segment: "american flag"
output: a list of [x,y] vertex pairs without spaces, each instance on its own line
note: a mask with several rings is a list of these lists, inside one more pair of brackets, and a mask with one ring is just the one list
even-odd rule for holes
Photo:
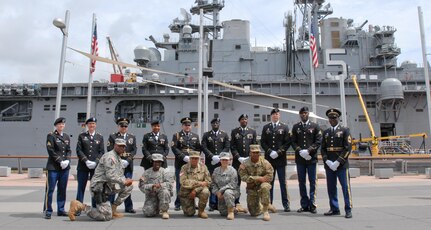
[[315,33],[313,25],[311,26],[310,37],[310,48],[312,52],[312,64],[314,68],[317,68],[319,66],[318,59],[316,43],[316,40],[314,36]]
[[[97,25],[95,22],[95,24],[92,37],[91,46],[91,54],[97,56],[98,56],[98,50],[97,33]],[[96,70],[95,69],[96,60],[92,59],[91,62],[90,73],[92,73]]]

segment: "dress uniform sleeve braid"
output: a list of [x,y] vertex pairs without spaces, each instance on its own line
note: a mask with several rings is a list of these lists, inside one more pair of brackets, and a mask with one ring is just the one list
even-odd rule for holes
[[225,137],[224,142],[224,147],[222,151],[223,152],[229,152],[230,150],[230,139],[229,135],[225,132],[223,132]]
[[137,148],[136,137],[134,136],[132,137],[133,141],[132,150],[130,152],[130,157],[133,162],[134,155],[135,157],[137,150]]
[[281,153],[286,152],[289,148],[291,144],[289,129],[287,125],[285,125],[283,129],[284,129],[284,137],[282,146],[280,148],[279,152]]
[[343,145],[344,148],[343,151],[342,155],[339,156],[337,160],[338,161],[341,163],[345,163],[345,162],[348,158],[350,154],[351,150],[351,139],[350,132],[348,128],[344,128]]
[[104,143],[104,139],[102,135],[98,135],[100,139],[99,148],[98,155],[95,160],[96,163],[98,163],[105,152],[104,147],[105,146]]
[[79,134],[76,148],[76,152],[79,160],[85,162],[88,160],[84,153],[83,154],[82,145],[82,135],[80,135]]
[[261,139],[261,146],[265,153],[265,156],[269,155],[269,154],[271,151],[270,147],[269,149],[269,144],[267,142],[268,138],[269,138],[266,132],[266,129],[268,129],[268,127],[269,126],[265,125],[262,130]]
[[297,125],[294,125],[291,132],[291,144],[293,149],[297,152],[302,149],[298,146],[297,141]]
[[309,152],[312,152],[317,153],[317,151],[321,145],[322,141],[322,131],[319,126],[320,125],[316,124],[315,129],[314,140],[312,144],[309,149]]
[[234,159],[238,159],[240,155],[239,154],[237,150],[237,147],[235,139],[235,130],[234,128],[231,132],[230,145],[230,150]]
[[201,145],[202,150],[207,158],[211,159],[213,157],[213,153],[208,149],[208,142],[207,144],[208,140],[209,132],[206,132],[203,136],[202,138]]
[[180,150],[178,144],[179,146],[179,134],[177,131],[177,133],[173,135],[171,147],[173,153],[178,160],[182,160],[185,156],[185,154]]
[[47,135],[47,149],[48,155],[52,158],[58,163],[59,163],[64,160],[62,156],[57,154],[54,147],[56,143],[55,142],[55,136],[51,133]]
[[147,157],[151,156],[151,154],[148,149],[148,144],[147,144],[149,139],[149,135],[145,134],[142,141],[142,151],[144,158],[149,158]]
[[164,153],[163,155],[166,157],[168,156],[169,152],[169,143],[168,139],[166,135],[164,135],[165,141],[163,145]]
[[324,131],[322,136],[321,149],[321,153],[323,162],[326,162],[327,158],[328,160],[327,153],[327,144],[325,138],[327,132],[325,131]]

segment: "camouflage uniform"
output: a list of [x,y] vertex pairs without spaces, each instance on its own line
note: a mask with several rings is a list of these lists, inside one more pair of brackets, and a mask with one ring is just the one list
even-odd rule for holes
[[206,166],[199,162],[196,168],[191,167],[190,162],[182,166],[180,173],[180,183],[181,185],[179,195],[181,204],[183,211],[186,216],[193,216],[195,213],[195,205],[194,201],[189,198],[190,193],[194,190],[196,191],[196,195],[199,199],[198,206],[199,210],[204,210],[210,194],[208,187],[202,187],[198,186],[198,182],[207,182],[209,185],[211,182],[211,178],[208,170]]
[[129,197],[133,189],[133,186],[126,186],[124,185],[126,178],[124,177],[122,165],[120,156],[113,150],[101,156],[99,163],[96,168],[95,173],[90,183],[91,191],[93,197],[98,194],[103,193],[102,200],[96,199],[96,208],[93,208],[86,213],[91,218],[98,220],[107,221],[112,219],[112,210],[111,205],[108,199],[108,195],[118,193],[118,197],[112,204],[118,206],[128,197]]
[[228,213],[228,208],[235,208],[235,199],[239,198],[240,193],[238,183],[237,171],[231,166],[227,166],[229,167],[223,172],[221,167],[217,167],[214,171],[212,175],[212,179],[211,188],[213,195],[220,191],[223,195],[223,199],[218,201],[218,210],[222,216],[226,216]]
[[256,216],[261,214],[262,210],[262,205],[267,207],[270,203],[270,194],[271,184],[267,182],[261,183],[254,181],[261,177],[266,177],[268,181],[272,181],[273,177],[274,170],[269,162],[261,156],[257,163],[253,163],[250,158],[246,160],[240,168],[239,173],[241,177],[241,180],[247,183],[247,190],[246,188],[247,196],[247,204],[249,211],[252,216]]
[[[153,168],[150,168],[145,171],[140,179],[139,184],[139,188],[145,195],[145,202],[143,208],[143,212],[145,216],[149,217],[153,217],[159,214],[160,211],[165,212],[169,209],[169,205],[171,201],[171,197],[173,194],[173,183],[172,179],[165,170],[162,166],[158,171],[154,171]],[[161,184],[161,187],[153,191],[153,184]]]

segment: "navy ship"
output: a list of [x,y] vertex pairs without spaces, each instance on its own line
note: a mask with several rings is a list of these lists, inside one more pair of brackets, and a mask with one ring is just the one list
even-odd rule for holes
[[[199,67],[199,25],[192,24],[192,17],[196,17],[202,9],[206,17],[212,19],[203,26],[205,74],[209,79],[208,118],[220,117],[222,129],[228,132],[238,125],[237,120],[239,115],[245,113],[249,115],[249,125],[260,133],[263,126],[270,121],[270,108],[278,108],[284,111],[297,111],[304,106],[312,107],[312,97],[316,96],[316,114],[323,117],[328,107],[342,108],[341,103],[346,105],[343,123],[349,127],[354,138],[369,137],[370,133],[364,112],[360,105],[352,79],[355,75],[376,135],[381,137],[428,132],[426,122],[422,122],[427,115],[424,69],[411,61],[398,62],[397,57],[402,51],[395,43],[396,28],[386,25],[372,25],[365,22],[355,23],[353,19],[330,17],[334,9],[323,0],[295,0],[295,9],[279,19],[285,28],[284,47],[254,47],[250,40],[250,21],[235,19],[220,22],[220,15],[226,3],[220,0],[197,0],[189,11],[181,10],[181,16],[173,19],[169,27],[171,34],[164,34],[160,41],[151,36],[154,47],[137,46],[134,51],[136,65],[175,74],[154,73],[146,70],[138,71],[128,70],[122,76],[112,75],[110,83],[93,82],[93,92],[91,114],[98,119],[98,130],[105,138],[117,129],[114,121],[120,117],[130,118],[129,131],[135,134],[140,143],[144,134],[150,131],[150,122],[160,119],[162,131],[170,137],[180,129],[180,119],[185,116],[191,116],[196,127],[204,127],[203,121],[198,121],[197,92],[198,85]],[[1,84],[0,89],[0,120],[1,134],[0,145],[4,147],[0,154],[13,156],[26,155],[46,155],[46,134],[52,130],[56,98],[57,84]],[[66,132],[71,135],[71,146],[75,148],[78,134],[85,130],[87,94],[87,84],[64,83],[60,113],[67,119]],[[409,145],[407,153],[416,153],[425,139],[421,138],[407,138],[404,143]],[[298,114],[284,112],[281,119],[291,127],[298,121]],[[2,165],[17,166],[16,159],[2,159]],[[28,161],[23,166],[45,165],[45,161]],[[316,119],[323,129],[329,125],[325,119]],[[310,48],[314,48],[317,64],[312,62]],[[310,36],[314,36],[315,48],[310,45]],[[315,92],[312,91],[312,74],[315,82]]]

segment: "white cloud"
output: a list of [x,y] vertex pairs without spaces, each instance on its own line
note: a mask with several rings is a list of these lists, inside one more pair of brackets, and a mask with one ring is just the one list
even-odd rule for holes
[[[133,63],[133,49],[138,45],[153,46],[145,38],[152,35],[157,39],[162,39],[162,35],[169,32],[168,26],[174,18],[181,17],[179,8],[189,9],[193,4],[194,0],[130,0],[126,1],[80,0],[57,1],[47,0],[1,0],[0,21],[0,83],[11,83],[36,82],[57,83],[62,36],[61,32],[52,25],[52,20],[57,17],[64,18],[65,9],[71,10],[69,30],[68,46],[86,51],[90,50],[91,22],[92,14],[96,12],[98,20],[99,52],[100,56],[109,56],[105,36],[110,35],[122,61]],[[330,3],[335,11],[331,17],[353,18],[358,25],[368,19],[368,25],[389,25],[397,27],[396,42],[402,51],[398,61],[412,60],[422,64],[417,11],[418,4],[423,7],[427,37],[427,43],[431,46],[431,11],[431,2],[423,0],[406,1],[402,0],[387,1],[369,0],[356,1],[334,0]],[[282,23],[285,12],[293,9],[293,1],[279,0],[225,0],[225,7],[221,13],[221,21],[236,18],[249,20],[251,25],[251,42],[258,45],[281,46],[284,38],[284,29]],[[89,60],[68,49],[64,82],[87,82]],[[108,79],[112,68],[109,64],[97,63],[96,68],[95,79]],[[198,17],[194,16],[192,21],[198,24]]]

